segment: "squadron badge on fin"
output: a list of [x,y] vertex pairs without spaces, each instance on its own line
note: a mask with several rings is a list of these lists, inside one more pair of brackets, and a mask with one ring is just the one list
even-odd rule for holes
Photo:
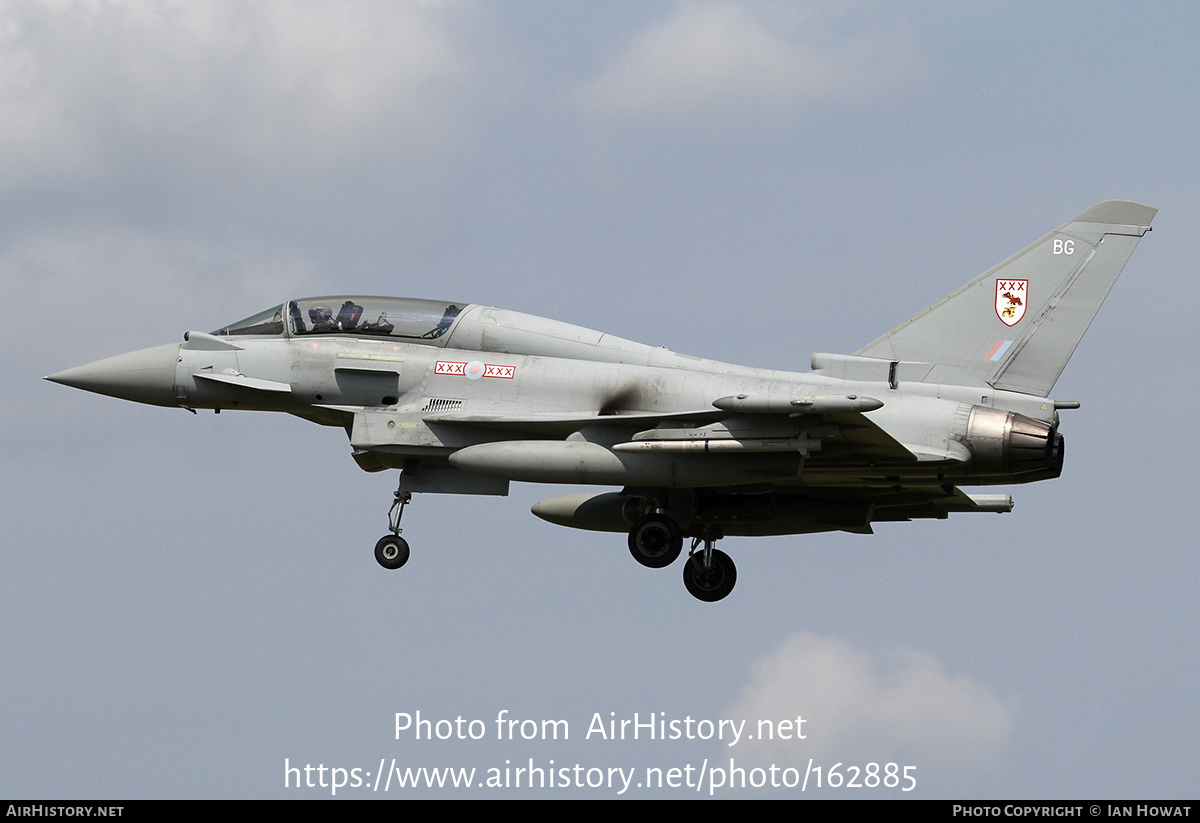
[[1028,300],[1028,279],[998,279],[996,281],[996,288],[995,311],[1000,320],[1007,326],[1014,326],[1023,318]]

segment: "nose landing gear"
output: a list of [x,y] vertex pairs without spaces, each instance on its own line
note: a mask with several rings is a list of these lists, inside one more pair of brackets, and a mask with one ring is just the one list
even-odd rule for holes
[[387,569],[398,569],[406,563],[410,555],[410,551],[407,541],[398,535],[388,535],[380,538],[375,547],[375,557],[381,566]]
[[408,560],[410,555],[410,549],[406,540],[400,536],[401,531],[400,522],[405,506],[412,498],[412,493],[398,487],[394,495],[394,500],[389,511],[389,528],[391,533],[379,539],[375,547],[375,557],[378,563],[385,568],[392,570],[401,568]]

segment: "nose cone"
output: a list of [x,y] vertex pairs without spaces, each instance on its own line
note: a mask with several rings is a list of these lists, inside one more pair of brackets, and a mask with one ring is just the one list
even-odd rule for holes
[[80,389],[141,403],[173,407],[179,405],[174,392],[175,377],[179,344],[168,344],[105,359],[47,376],[47,380]]

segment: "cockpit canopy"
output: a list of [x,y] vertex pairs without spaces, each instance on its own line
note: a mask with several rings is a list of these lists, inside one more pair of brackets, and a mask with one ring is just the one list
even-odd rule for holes
[[223,336],[252,335],[301,335],[330,334],[400,338],[412,341],[434,341],[444,335],[467,304],[424,299],[342,295],[292,300],[217,330],[212,334]]

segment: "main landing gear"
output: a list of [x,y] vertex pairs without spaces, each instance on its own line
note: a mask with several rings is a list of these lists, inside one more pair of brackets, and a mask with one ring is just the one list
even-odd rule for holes
[[380,565],[387,569],[399,569],[408,561],[410,554],[410,549],[406,540],[400,536],[401,531],[400,522],[405,505],[411,500],[412,493],[398,488],[394,495],[394,500],[389,511],[389,528],[392,533],[379,539],[375,547],[375,558]]
[[[694,537],[691,551],[684,565],[683,576],[685,586],[690,594],[700,600],[707,602],[716,602],[727,596],[732,590],[736,582],[736,566],[728,555],[715,548],[715,541],[720,536],[718,528],[708,531],[703,537]],[[699,552],[695,551],[702,541],[704,546]]]
[[[700,536],[693,537],[692,546],[683,571],[684,583],[689,593],[698,599],[707,602],[719,601],[731,593],[736,581],[736,567],[730,556],[715,548],[715,543],[722,535],[719,525],[704,530]],[[680,528],[673,518],[659,512],[651,512],[640,516],[635,520],[629,532],[628,543],[631,554],[638,563],[650,568],[664,568],[676,560],[682,551],[683,536]],[[704,547],[697,551],[702,542]]]
[[650,568],[662,568],[671,564],[681,554],[683,537],[676,522],[664,514],[650,513],[639,518],[634,524],[629,533],[628,543],[631,554],[637,562]]

